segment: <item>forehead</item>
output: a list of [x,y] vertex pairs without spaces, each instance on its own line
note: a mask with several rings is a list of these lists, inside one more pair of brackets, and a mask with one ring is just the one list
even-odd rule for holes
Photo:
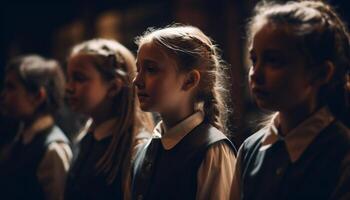
[[264,50],[265,49],[274,49],[282,51],[289,51],[287,52],[297,51],[298,47],[299,40],[298,39],[293,33],[292,29],[287,25],[280,24],[276,24],[269,22],[264,22],[266,23],[257,24],[255,33],[253,34],[253,38],[251,46],[251,48],[256,49]]
[[153,42],[149,41],[149,42],[142,43],[139,48],[137,56],[137,62],[138,64],[142,64],[144,62],[151,62],[159,64],[170,64],[176,66],[176,62],[174,57],[171,56],[169,52],[168,52],[158,45]]
[[95,56],[87,54],[76,54],[71,57],[68,62],[68,70],[75,70],[92,71],[96,71],[95,67],[96,61],[96,60]]

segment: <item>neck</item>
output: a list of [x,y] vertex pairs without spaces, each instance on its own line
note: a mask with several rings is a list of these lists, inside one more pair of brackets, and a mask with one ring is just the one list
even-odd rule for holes
[[315,103],[314,105],[302,105],[295,108],[291,110],[285,111],[280,111],[279,115],[280,125],[280,129],[281,135],[286,136],[290,131],[296,127],[304,120],[310,116],[318,107]]
[[96,127],[97,126],[106,121],[117,116],[116,115],[115,113],[118,112],[112,108],[115,108],[112,106],[103,106],[105,107],[101,108],[96,112],[92,114],[91,115],[92,120],[93,118],[93,123]]
[[23,120],[24,128],[28,128],[29,127],[39,119],[46,116],[52,116],[49,114],[36,114]]
[[165,124],[166,127],[171,128],[185,119],[191,115],[195,112],[193,106],[187,106],[189,107],[182,108],[178,108],[173,110],[173,111],[165,113],[160,113],[161,116],[164,124]]

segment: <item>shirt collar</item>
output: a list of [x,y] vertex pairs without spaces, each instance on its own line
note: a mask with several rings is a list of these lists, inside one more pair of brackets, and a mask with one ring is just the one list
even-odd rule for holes
[[301,123],[295,128],[288,133],[287,136],[283,137],[279,135],[277,127],[279,126],[279,116],[277,113],[273,118],[272,123],[268,126],[267,131],[265,135],[262,140],[262,145],[259,149],[262,151],[268,148],[272,145],[279,140],[284,140],[286,145],[289,156],[292,162],[296,162],[311,143],[318,135],[321,131],[327,127],[330,123],[334,121],[334,117],[327,107],[323,107]]
[[88,133],[92,133],[94,138],[98,141],[99,141],[112,135],[113,133],[113,131],[117,124],[117,120],[115,117],[104,122],[97,126],[96,126],[93,121],[88,130]]
[[19,132],[19,136],[21,137],[21,141],[23,144],[27,144],[31,143],[34,138],[44,130],[54,125],[54,120],[52,116],[50,115],[46,115],[41,117],[40,117],[33,122],[29,127],[25,128],[22,127]]
[[169,129],[168,129],[162,121],[158,123],[153,132],[153,137],[159,137],[161,138],[161,142],[164,149],[169,150],[176,146],[182,139],[196,127],[203,122],[204,118],[204,113],[201,111],[196,111],[196,112],[179,123],[173,127]]

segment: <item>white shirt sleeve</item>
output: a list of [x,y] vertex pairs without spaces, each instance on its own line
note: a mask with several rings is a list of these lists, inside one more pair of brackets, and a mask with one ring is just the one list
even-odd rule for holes
[[196,200],[228,200],[230,197],[230,193],[233,177],[236,160],[233,150],[229,147],[227,143],[223,142],[216,144],[209,149],[197,173],[197,193]]
[[41,185],[45,194],[45,199],[50,200],[61,200],[63,199],[66,177],[67,173],[69,169],[72,156],[72,152],[70,146],[64,143],[60,143],[54,142],[49,145],[47,150],[37,170],[37,175],[39,182]]
[[230,200],[240,200],[240,194],[241,188],[240,184],[241,180],[240,181],[241,175],[241,161],[240,163],[241,157],[241,149],[239,149],[237,157],[237,161],[235,167],[234,173],[234,177],[232,183],[231,190],[230,194],[231,192]]

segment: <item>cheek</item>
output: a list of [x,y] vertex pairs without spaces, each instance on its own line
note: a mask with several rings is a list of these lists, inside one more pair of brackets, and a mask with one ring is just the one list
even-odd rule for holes
[[178,97],[177,93],[178,89],[178,84],[174,81],[173,77],[163,76],[158,76],[156,77],[152,77],[148,79],[144,80],[146,81],[146,88],[147,92],[151,97],[151,98],[148,103],[152,104],[152,110],[156,112],[161,112],[165,109],[172,106]]
[[9,94],[5,97],[4,101],[5,113],[11,116],[17,117],[20,118],[22,117],[31,115],[34,111],[34,106],[27,101],[27,97],[16,94]]
[[81,91],[86,101],[90,102],[92,104],[98,104],[106,98],[107,98],[108,94],[108,87],[98,82],[94,82],[87,86],[84,88],[85,89]]
[[310,86],[307,81],[306,79],[302,78],[303,76],[302,74],[292,73],[288,73],[284,74],[280,74],[280,75],[275,77],[271,77],[269,81],[271,91],[272,91],[271,100],[274,104],[279,105],[286,108],[295,105],[302,103],[305,99],[306,98],[310,97]]
[[79,84],[75,84],[74,93],[71,97],[70,100],[70,104],[73,110],[83,112],[88,112],[92,109],[104,99],[107,95],[107,89],[101,85],[97,83],[93,82],[85,82],[87,83]]
[[170,102],[176,99],[177,95],[179,91],[179,86],[180,88],[178,81],[173,77],[165,77],[163,80],[156,84],[158,88],[158,91],[163,99],[166,101]]
[[293,78],[291,78],[291,75],[286,70],[282,70],[278,71],[271,70],[266,72],[266,77],[265,79],[267,88],[273,93],[282,93],[289,89],[292,81],[293,83]]

